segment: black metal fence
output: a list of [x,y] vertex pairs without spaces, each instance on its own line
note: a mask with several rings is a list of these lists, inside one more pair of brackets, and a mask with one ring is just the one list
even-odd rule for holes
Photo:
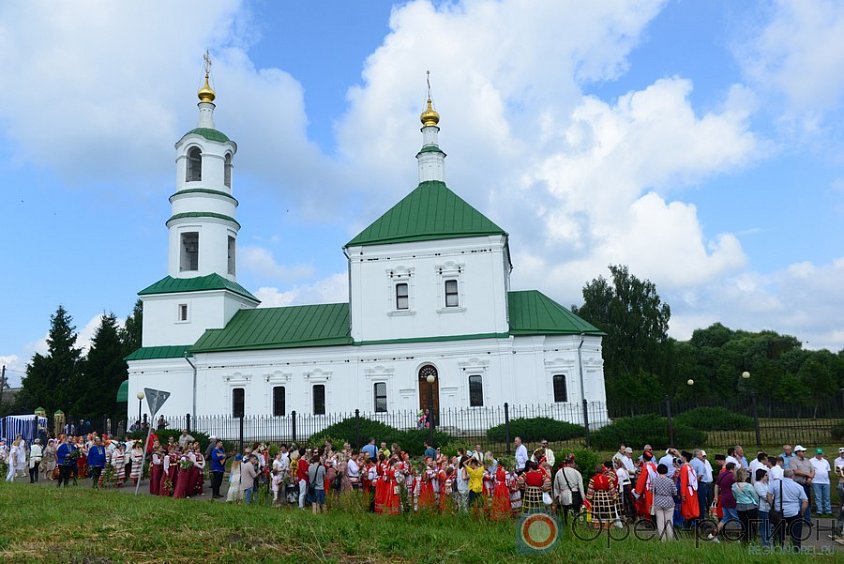
[[[621,402],[558,403],[537,405],[509,405],[439,410],[429,423],[421,411],[364,412],[359,410],[321,415],[301,414],[294,411],[284,416],[252,415],[240,418],[229,415],[213,415],[166,417],[167,428],[198,431],[234,442],[305,442],[314,435],[335,424],[351,419],[378,421],[399,430],[422,429],[434,430],[448,434],[455,442],[509,450],[515,433],[510,424],[513,419],[543,417],[583,425],[586,429],[585,437],[571,442],[590,445],[590,433],[621,418],[650,414],[662,416],[671,445],[681,425],[687,424],[692,411],[702,408],[720,408],[720,412],[744,417],[741,425],[726,428],[722,422],[714,420],[703,426],[707,436],[705,445],[676,445],[684,447],[696,446],[725,447],[738,444],[764,446],[798,443],[829,446],[833,441],[833,427],[844,424],[844,398],[836,395],[827,402],[808,405],[792,402],[761,401],[754,395],[715,401],[695,400],[679,401],[666,398],[650,402],[625,403]],[[92,423],[94,430],[120,435],[130,431],[122,421],[114,422],[108,417]],[[488,439],[487,429],[503,425],[505,441]],[[358,446],[368,438],[364,436],[340,436]],[[700,413],[693,419],[702,419]]]

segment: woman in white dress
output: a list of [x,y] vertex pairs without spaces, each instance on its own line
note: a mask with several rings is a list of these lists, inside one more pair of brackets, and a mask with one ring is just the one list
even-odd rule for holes
[[19,468],[25,467],[26,461],[26,457],[25,452],[20,448],[21,441],[18,437],[12,444],[7,457],[8,470],[6,478],[6,482],[13,482]]
[[241,468],[242,455],[237,455],[231,466],[230,472],[229,485],[226,502],[237,502],[243,500],[243,493],[241,490]]

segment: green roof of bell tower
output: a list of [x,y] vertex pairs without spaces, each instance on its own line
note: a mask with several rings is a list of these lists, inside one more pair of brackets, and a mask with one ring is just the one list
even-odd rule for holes
[[346,247],[461,238],[489,235],[508,235],[505,231],[461,198],[440,181],[423,181],[413,191],[347,243]]

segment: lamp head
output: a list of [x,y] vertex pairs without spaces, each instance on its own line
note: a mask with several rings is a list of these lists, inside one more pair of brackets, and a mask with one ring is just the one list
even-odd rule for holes
[[144,399],[145,395],[143,391],[141,391],[137,393],[136,396],[139,401]]

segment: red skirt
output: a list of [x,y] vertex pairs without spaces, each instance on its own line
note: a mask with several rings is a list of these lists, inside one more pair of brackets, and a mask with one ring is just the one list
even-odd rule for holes
[[386,483],[386,489],[383,512],[389,514],[394,515],[400,513],[401,499],[399,492],[399,487],[396,481],[392,480]]
[[389,486],[389,482],[380,477],[375,480],[375,487],[374,506],[376,514],[384,512],[387,493]]
[[158,495],[160,491],[161,485],[161,481],[162,469],[161,465],[151,465],[150,486],[150,495]]
[[430,509],[435,507],[436,501],[433,485],[430,481],[425,481],[421,483],[420,489],[418,505],[420,509],[425,508]]
[[503,520],[509,518],[511,514],[510,492],[506,485],[502,482],[499,482],[494,488],[493,493],[490,517],[494,520]]
[[186,470],[180,469],[177,474],[173,496],[175,498],[183,498],[191,493],[190,487],[191,485],[191,474],[190,469]]
[[87,477],[87,458],[85,455],[81,455],[76,461],[77,467],[77,477],[82,479]]
[[191,470],[192,480],[192,489],[191,487],[192,495],[195,496],[202,495],[204,486],[204,475],[203,470],[197,467],[193,467]]

